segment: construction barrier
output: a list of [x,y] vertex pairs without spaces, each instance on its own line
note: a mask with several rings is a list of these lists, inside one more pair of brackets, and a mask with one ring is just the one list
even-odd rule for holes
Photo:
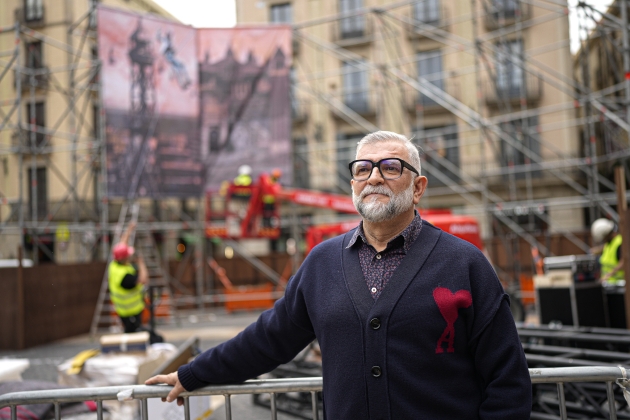
[[[140,402],[141,419],[149,420],[148,399],[165,398],[173,387],[164,385],[150,386],[138,385],[136,386],[117,386],[94,388],[78,388],[8,393],[0,396],[0,415],[10,411],[11,419],[18,420],[18,406],[29,404],[37,404],[50,403],[54,405],[55,419],[60,420],[61,403],[94,401],[96,405],[97,419],[102,420],[104,415],[103,402],[109,400],[127,401],[136,400]],[[227,385],[209,386],[193,391],[180,394],[184,399],[184,415],[186,419],[192,418],[190,412],[190,398],[199,396],[222,395],[225,399],[226,420],[232,420],[230,396],[238,394],[270,394],[271,419],[276,419],[278,411],[276,401],[278,394],[299,392],[311,394],[312,408],[312,419],[319,420],[318,392],[322,391],[322,377],[304,378],[251,380],[239,385]],[[597,382],[605,383],[608,396],[606,411],[610,420],[617,420],[617,405],[614,394],[615,384],[623,389],[624,397],[630,398],[626,388],[630,385],[625,368],[621,367],[572,367],[568,368],[552,368],[530,369],[530,376],[534,384],[557,384],[559,417],[545,415],[545,418],[553,418],[568,419],[564,387],[566,383],[584,382],[589,383]]]

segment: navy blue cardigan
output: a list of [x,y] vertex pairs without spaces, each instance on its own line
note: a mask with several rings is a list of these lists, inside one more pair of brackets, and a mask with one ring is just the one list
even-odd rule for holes
[[422,231],[376,302],[370,295],[359,264],[357,247],[345,248],[353,232],[327,241],[314,248],[287,287],[285,296],[236,337],[199,355],[194,361],[179,368],[178,377],[184,388],[190,391],[208,384],[234,383],[255,377],[293,359],[300,350],[317,337],[322,353],[324,417],[329,420],[352,419],[508,419],[512,420],[529,419],[531,408],[531,383],[525,358],[509,308],[508,298],[485,256],[472,245],[424,222]]

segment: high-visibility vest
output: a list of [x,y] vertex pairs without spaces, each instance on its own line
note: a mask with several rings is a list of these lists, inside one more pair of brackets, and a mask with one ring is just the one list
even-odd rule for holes
[[112,261],[108,268],[108,281],[111,300],[115,308],[117,314],[122,317],[136,316],[144,310],[144,285],[138,283],[133,289],[126,289],[122,287],[122,282],[127,274],[136,275],[138,271],[130,264],[121,264],[116,261]]
[[265,194],[262,196],[262,200],[263,204],[274,204],[275,202],[275,196],[272,194]]
[[235,178],[234,182],[234,186],[250,186],[252,182],[252,180],[251,176],[247,175],[239,175]]
[[[622,237],[619,233],[609,242],[605,244],[602,254],[600,258],[601,272],[602,277],[612,272],[614,268],[619,262],[617,256],[617,252],[622,243]],[[619,270],[610,277],[608,281],[611,283],[616,283],[617,281],[625,279],[625,274],[623,270]]]

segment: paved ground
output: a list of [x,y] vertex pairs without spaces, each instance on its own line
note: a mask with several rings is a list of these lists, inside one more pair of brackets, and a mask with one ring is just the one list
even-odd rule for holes
[[[182,318],[178,325],[158,325],[157,330],[164,337],[165,341],[178,346],[193,335],[199,337],[201,350],[205,350],[223,342],[237,334],[248,325],[257,319],[259,312],[244,312],[228,315],[222,311],[216,311]],[[19,351],[12,351],[0,350],[0,358],[28,358],[31,366],[22,374],[23,380],[42,380],[57,383],[57,366],[64,361],[73,357],[82,351],[99,347],[98,340],[93,340],[87,335],[83,335]],[[237,420],[253,420],[271,418],[270,410],[253,404],[251,396],[232,396],[232,419]],[[225,410],[223,406],[218,406],[210,419],[215,420],[225,420]],[[279,414],[278,420],[295,420],[294,416]],[[223,399],[219,397],[212,402],[219,405]]]

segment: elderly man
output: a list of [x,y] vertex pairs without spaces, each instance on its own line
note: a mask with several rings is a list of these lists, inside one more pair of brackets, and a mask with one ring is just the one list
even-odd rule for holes
[[490,264],[477,248],[422,221],[414,208],[426,190],[427,178],[420,175],[419,152],[406,137],[392,132],[379,131],[368,135],[359,142],[355,161],[350,163],[354,203],[363,219],[359,226],[346,234],[322,243],[311,252],[287,287],[284,298],[235,338],[205,352],[176,372],[151,378],[146,384],[167,383],[175,386],[166,399],[181,404],[180,393],[207,385],[243,381],[269,371],[290,360],[313,339],[317,337],[322,352],[324,417],[328,419],[529,419],[531,407],[531,384],[525,358],[509,308],[509,302]]

